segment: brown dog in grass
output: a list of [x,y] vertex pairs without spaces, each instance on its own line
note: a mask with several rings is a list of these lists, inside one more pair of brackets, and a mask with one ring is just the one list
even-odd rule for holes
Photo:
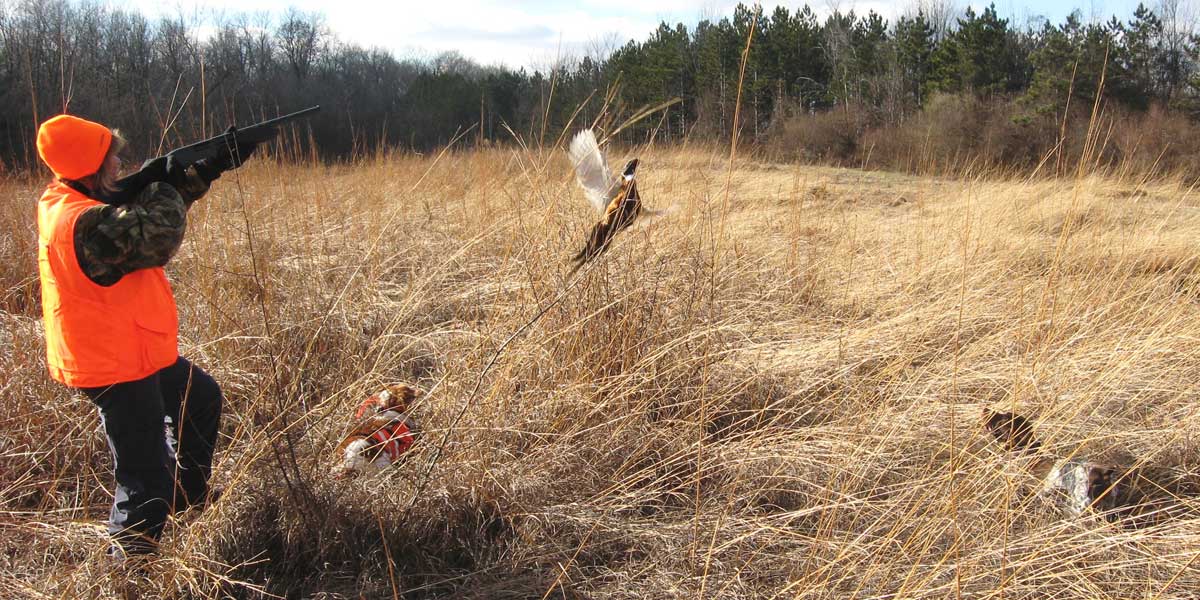
[[356,411],[356,425],[343,439],[337,448],[338,463],[333,472],[334,477],[340,479],[352,477],[364,472],[373,472],[394,464],[409,450],[419,435],[417,424],[409,414],[414,402],[422,395],[419,390],[411,386],[397,383],[388,385],[382,390],[368,397]]

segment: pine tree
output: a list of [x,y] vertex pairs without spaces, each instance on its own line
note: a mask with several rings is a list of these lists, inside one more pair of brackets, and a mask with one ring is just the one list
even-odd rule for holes
[[934,50],[933,30],[923,13],[919,11],[915,17],[901,17],[895,26],[894,42],[896,49],[896,57],[902,80],[901,85],[910,103],[915,106],[922,106],[924,99],[923,91],[928,83],[931,72],[931,60]]
[[1124,32],[1122,39],[1128,63],[1129,75],[1134,86],[1143,93],[1156,100],[1165,100],[1164,91],[1157,86],[1156,67],[1162,53],[1162,41],[1163,29],[1162,24],[1155,14],[1140,2]]
[[958,20],[958,29],[953,32],[941,43],[933,54],[932,61],[934,73],[930,80],[931,87],[938,90],[951,92],[968,91],[980,96],[1016,91],[1024,84],[1020,60],[1016,52],[1015,33],[1009,29],[1007,20],[999,18],[993,3],[978,16],[968,7],[963,18]]
[[[702,132],[724,138],[727,134],[727,102],[729,66],[723,62],[724,55],[723,46],[725,39],[719,26],[703,19],[696,27],[692,37],[691,50],[694,78],[694,109],[696,121]],[[728,21],[723,22],[728,28]]]
[[1082,25],[1077,11],[1069,15],[1061,27],[1045,26],[1041,47],[1030,56],[1034,69],[1033,80],[1024,98],[1035,112],[1061,114],[1067,107],[1068,100],[1083,110],[1090,110],[1099,93],[1126,105],[1141,108],[1145,106],[1144,96],[1137,88],[1130,74],[1127,51],[1119,41],[1124,27],[1114,20],[1106,24]]

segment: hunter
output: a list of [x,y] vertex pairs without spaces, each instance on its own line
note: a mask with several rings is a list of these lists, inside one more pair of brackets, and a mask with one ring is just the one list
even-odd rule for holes
[[168,157],[153,160],[146,166],[161,170],[161,179],[143,188],[128,204],[114,205],[98,201],[114,190],[122,165],[120,154],[125,144],[119,133],[93,121],[63,114],[42,122],[37,135],[38,154],[55,176],[38,202],[38,256],[49,373],[53,379],[84,394],[97,406],[112,456],[116,487],[107,529],[114,542],[109,551],[117,558],[154,552],[168,516],[192,506],[202,508],[210,500],[208,484],[222,406],[222,391],[211,376],[178,354],[178,319],[174,296],[163,268],[179,248],[184,236],[188,209],[224,171],[238,166],[254,152],[255,145],[238,145],[236,151],[183,168]]

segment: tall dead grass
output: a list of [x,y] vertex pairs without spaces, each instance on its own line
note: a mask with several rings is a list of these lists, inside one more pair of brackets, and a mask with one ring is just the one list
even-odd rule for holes
[[[104,560],[109,465],[94,409],[84,399],[48,381],[42,365],[33,219],[37,182],[5,181],[0,219],[0,403],[0,595],[7,597],[571,598],[774,597],[1181,598],[1200,590],[1200,499],[1179,492],[1171,516],[1138,529],[1095,517],[1065,518],[1029,492],[1037,483],[986,439],[978,424],[982,406],[1016,409],[1032,417],[1047,445],[1060,454],[1135,460],[1186,488],[1200,484],[1196,436],[1200,418],[1200,280],[1195,239],[1200,229],[1200,202],[1181,183],[1102,177],[1047,181],[926,178],[737,160],[731,177],[721,254],[713,258],[729,163],[720,149],[648,149],[642,155],[642,191],[648,205],[677,207],[671,218],[621,236],[610,254],[572,281],[564,265],[592,219],[559,154],[499,150],[379,158],[341,166],[284,166],[259,162],[223,179],[192,213],[187,243],[169,269],[182,313],[182,352],[213,373],[228,395],[215,477],[225,496],[204,515],[186,515],[168,528],[162,555],[142,573],[126,573]],[[406,380],[432,391],[416,413],[427,434],[401,467],[348,483],[329,480],[330,454],[358,401],[385,381]]]

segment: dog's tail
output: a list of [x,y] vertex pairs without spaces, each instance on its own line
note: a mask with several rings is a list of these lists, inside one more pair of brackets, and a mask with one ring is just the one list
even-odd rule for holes
[[1041,442],[1035,438],[1032,425],[1028,419],[1014,413],[998,412],[984,408],[984,424],[994,437],[1009,450],[1013,450],[1024,453],[1034,453],[1041,447]]
[[569,261],[572,265],[567,273],[566,278],[569,279],[575,275],[586,263],[587,259],[585,255],[586,250],[574,255]]

